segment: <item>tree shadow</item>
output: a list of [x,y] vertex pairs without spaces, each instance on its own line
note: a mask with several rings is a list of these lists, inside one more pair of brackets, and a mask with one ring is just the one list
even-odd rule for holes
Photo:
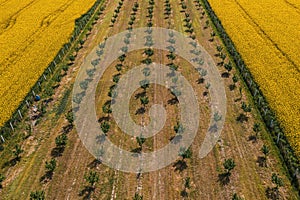
[[94,187],[86,186],[85,185],[84,189],[83,189],[79,192],[79,196],[82,197],[83,197],[84,200],[86,200],[90,199],[92,193],[95,189]]
[[222,78],[229,78],[230,74],[227,72],[223,72],[221,75]]
[[46,183],[51,180],[52,180],[53,174],[54,173],[49,171],[47,172],[40,178],[40,182]]
[[169,139],[171,142],[171,143],[176,144],[178,144],[182,138],[182,136],[181,135],[178,135],[174,136]]
[[266,161],[265,157],[261,156],[258,156],[257,160],[257,164],[258,163],[260,167],[267,167]]
[[224,186],[230,183],[230,181],[229,174],[227,173],[222,173],[218,175],[218,182],[220,182],[220,184]]
[[95,159],[90,163],[89,162],[88,167],[92,169],[96,168],[96,167],[102,163],[101,160],[97,159]]
[[68,66],[70,66],[74,64],[74,61],[69,60],[67,63]]
[[203,78],[199,78],[197,81],[198,84],[203,84],[205,79]]
[[204,93],[203,91],[203,96],[207,96],[208,94],[208,92],[206,90]]
[[248,118],[245,114],[241,113],[236,119],[236,121],[243,123],[243,122],[247,122],[248,120]]
[[216,133],[218,131],[218,127],[216,123],[215,123],[209,127],[208,131],[211,133]]
[[254,143],[258,142],[257,141],[257,137],[255,135],[251,135],[248,137],[248,141],[252,141]]
[[223,62],[219,62],[218,61],[217,66],[223,66],[224,62],[222,61]]
[[103,104],[106,105],[111,105],[115,103],[114,100],[115,99],[110,99],[112,100],[108,100]]
[[146,110],[145,109],[144,107],[141,107],[138,109],[137,110],[135,114],[137,115],[140,114],[144,114]]
[[50,103],[54,100],[51,96],[50,98],[43,100],[43,103],[47,105],[48,104]]
[[[91,31],[90,31],[86,33],[86,37],[89,37],[87,36],[91,35]],[[91,23],[94,25],[95,23],[96,22]]]
[[233,101],[236,102],[241,101],[241,97],[236,99]]
[[180,192],[181,197],[184,197],[182,198],[187,197],[188,197],[188,193],[185,189]]
[[20,158],[14,158],[10,160],[5,162],[4,164],[3,162],[2,168],[9,167],[7,166],[11,167],[15,166],[20,160]]
[[60,85],[58,82],[56,85],[52,86],[53,89],[57,89]]
[[36,114],[32,116],[31,117],[30,119],[34,121],[35,120],[40,119],[38,118],[42,117],[42,113],[37,113],[39,114]]
[[110,99],[112,100],[108,100],[103,104],[106,105],[113,105],[115,103],[115,99]]
[[75,112],[75,113],[79,111],[80,106],[75,107],[73,108],[73,112]]
[[62,152],[63,153],[65,148],[63,147],[56,147],[54,148],[53,148],[51,152],[51,156],[55,158],[58,157],[62,156]]
[[133,153],[137,153],[137,154],[141,153],[142,149],[141,147],[138,147],[130,151]]
[[100,117],[98,120],[99,123],[102,123],[104,121],[109,121],[110,117],[108,116],[102,116],[104,117]]
[[237,87],[233,84],[229,85],[230,92],[231,91],[232,91]]
[[146,91],[142,91],[142,92],[136,94],[135,97],[137,99],[138,99],[145,96],[146,95]]
[[73,128],[73,125],[71,124],[69,124],[63,127],[63,133],[66,134],[70,132]]
[[175,97],[171,99],[166,102],[170,105],[174,105],[178,103],[179,103],[178,99]]
[[178,160],[177,162],[173,164],[173,167],[175,167],[174,171],[176,172],[177,171],[181,172],[187,168],[187,164],[186,161],[182,160]]

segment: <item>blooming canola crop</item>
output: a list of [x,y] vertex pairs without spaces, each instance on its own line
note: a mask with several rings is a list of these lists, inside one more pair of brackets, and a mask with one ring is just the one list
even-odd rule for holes
[[78,18],[89,10],[95,2],[95,0],[22,0],[0,0],[0,92],[0,127],[7,121],[34,84],[42,74],[47,66],[53,59],[64,43],[68,41],[74,28],[76,18]]
[[237,49],[245,61],[248,67],[269,103],[271,107],[275,112],[284,129],[289,141],[295,150],[298,156],[300,155],[300,58],[299,54],[300,42],[300,1],[296,0],[251,0],[208,0],[212,8],[221,21],[227,33],[234,43]]

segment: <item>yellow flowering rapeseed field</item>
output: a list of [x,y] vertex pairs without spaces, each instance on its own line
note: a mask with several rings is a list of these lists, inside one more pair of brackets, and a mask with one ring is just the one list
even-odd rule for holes
[[271,107],[276,113],[285,130],[287,137],[299,156],[300,154],[300,55],[300,0],[209,0],[209,2],[229,35],[248,66],[256,81],[259,84]]
[[79,17],[90,9],[96,0],[21,0],[0,0],[0,91],[0,126],[9,119],[13,112],[24,98],[30,89],[32,87],[48,65],[53,59],[63,44],[67,42],[73,30],[75,23],[75,19]]

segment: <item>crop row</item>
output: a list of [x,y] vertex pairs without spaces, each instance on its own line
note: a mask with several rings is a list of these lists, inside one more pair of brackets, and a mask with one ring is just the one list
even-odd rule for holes
[[[242,57],[237,50],[236,43],[234,43],[227,33],[224,27],[212,8],[210,4],[207,0],[202,0],[203,4],[209,15],[223,42],[241,74],[241,75],[248,87],[253,97],[253,99],[266,125],[282,155],[283,159],[287,166],[290,173],[290,176],[295,186],[299,188],[300,179],[299,172],[299,168],[300,166],[299,161],[294,150],[290,145],[289,142],[296,138],[289,137],[289,141],[285,134],[283,130],[282,125],[277,119],[275,113],[272,109],[275,106],[272,106],[273,101],[270,101],[269,96],[265,97],[265,90],[261,89],[261,85],[265,84],[266,80],[263,82],[252,75],[252,69],[250,65],[246,65]],[[268,87],[271,92],[272,90],[274,98],[278,97],[278,94],[274,92],[272,87]],[[291,117],[293,117],[294,112],[290,112]],[[229,34],[233,35],[234,33]],[[266,70],[260,69],[264,71]],[[261,83],[260,85],[257,83]]]

